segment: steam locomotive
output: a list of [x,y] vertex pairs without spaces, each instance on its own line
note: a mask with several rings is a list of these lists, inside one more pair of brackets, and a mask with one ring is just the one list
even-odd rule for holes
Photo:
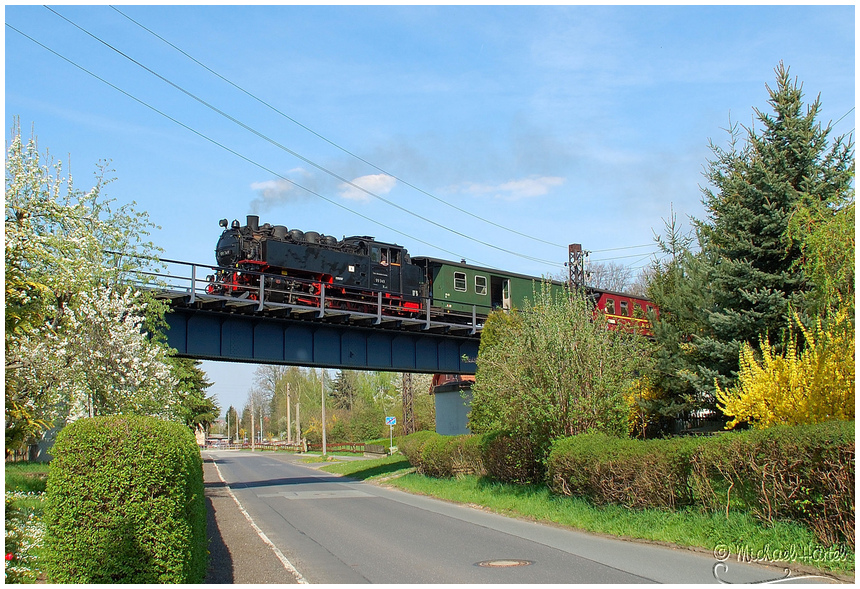
[[[258,300],[262,294],[266,301],[376,313],[381,306],[385,315],[414,317],[429,314],[449,322],[468,324],[479,322],[493,309],[521,307],[526,298],[532,296],[537,278],[468,264],[427,257],[411,257],[404,247],[367,236],[353,236],[340,239],[313,231],[304,232],[281,225],[260,224],[258,215],[248,215],[244,227],[237,219],[228,225],[226,218],[219,221],[223,230],[215,250],[217,273],[209,277],[208,293]],[[644,298],[598,289],[588,289],[596,308],[606,314],[610,325],[633,327],[647,334],[650,326],[646,317],[648,311],[657,311],[653,304]],[[552,282],[553,288],[564,288],[564,282]]]

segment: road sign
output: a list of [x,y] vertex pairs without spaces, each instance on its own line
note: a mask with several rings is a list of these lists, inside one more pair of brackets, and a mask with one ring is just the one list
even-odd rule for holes
[[385,420],[385,424],[388,425],[396,425],[397,421],[396,422],[396,417],[386,417]]

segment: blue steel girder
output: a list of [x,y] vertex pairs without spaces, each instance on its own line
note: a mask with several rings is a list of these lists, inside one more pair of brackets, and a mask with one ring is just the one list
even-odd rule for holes
[[173,307],[166,316],[168,345],[176,350],[178,356],[198,359],[345,369],[454,374],[474,374],[479,342],[478,337],[369,327],[247,314],[235,314],[184,307]]

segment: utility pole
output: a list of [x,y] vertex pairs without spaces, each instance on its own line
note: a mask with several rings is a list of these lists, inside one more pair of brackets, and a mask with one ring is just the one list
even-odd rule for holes
[[402,377],[402,395],[403,417],[403,431],[404,435],[409,435],[415,431],[415,422],[414,418],[413,405],[412,374],[403,372]]
[[254,411],[253,396],[251,396],[250,401],[250,416],[251,438],[251,450],[254,451],[255,447],[254,419]]
[[324,382],[325,378],[325,369],[321,369],[321,394],[322,416],[322,453],[324,457],[327,453],[326,440],[326,433],[325,410],[325,386]]
[[286,386],[286,407],[287,423],[286,427],[287,433],[287,442],[292,444],[291,419],[291,404],[290,385],[289,381]]
[[296,410],[296,421],[295,425],[296,429],[295,434],[296,432],[296,442],[301,444],[301,439],[300,416],[300,402],[297,401]]

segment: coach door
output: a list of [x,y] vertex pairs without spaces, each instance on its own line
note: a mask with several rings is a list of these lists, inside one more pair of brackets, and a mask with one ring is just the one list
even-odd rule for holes
[[511,309],[512,305],[511,296],[511,283],[510,279],[495,276],[491,278],[491,304],[494,309],[501,308],[506,311]]

